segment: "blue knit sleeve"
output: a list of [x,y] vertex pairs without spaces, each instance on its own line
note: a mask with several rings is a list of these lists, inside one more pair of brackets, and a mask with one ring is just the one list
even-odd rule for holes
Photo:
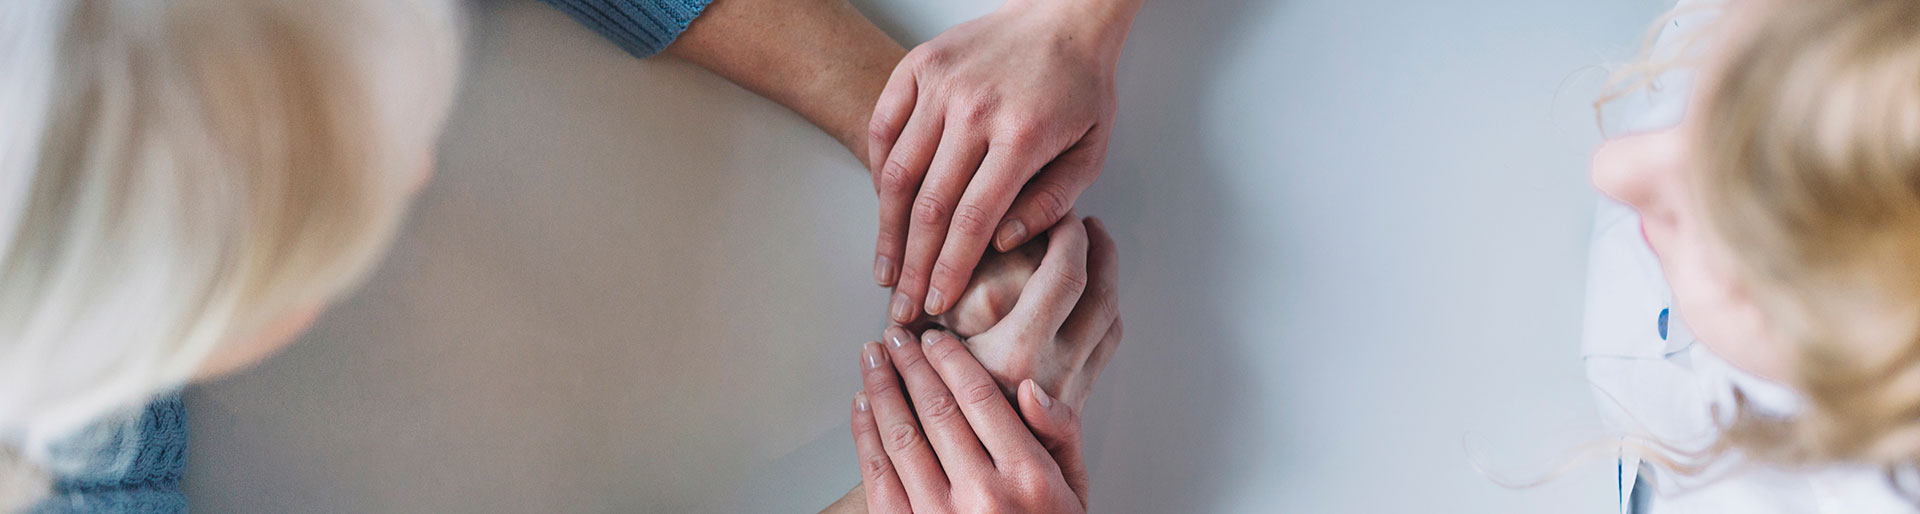
[[104,420],[55,446],[52,451],[60,469],[55,469],[53,487],[46,499],[28,511],[34,514],[185,514],[188,506],[179,487],[187,459],[187,418],[185,406],[177,392],[158,398],[135,416],[121,417]]
[[643,58],[660,52],[676,39],[705,8],[711,0],[542,0],[596,31],[632,55]]

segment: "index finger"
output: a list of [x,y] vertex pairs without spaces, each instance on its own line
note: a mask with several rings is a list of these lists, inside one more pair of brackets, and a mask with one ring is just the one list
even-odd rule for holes
[[1050,157],[1023,146],[1003,143],[991,143],[981,166],[965,189],[952,215],[947,235],[932,271],[929,290],[943,294],[929,294],[929,298],[941,298],[940,304],[929,303],[927,313],[937,315],[951,308],[965,288],[994,235],[995,227],[999,225],[1022,186]]
[[925,354],[955,397],[967,421],[1000,470],[1040,466],[1040,461],[1052,462],[1050,454],[1038,441],[1013,408],[997,383],[958,338],[939,330],[930,330],[923,336],[927,346]]
[[1077,215],[1070,211],[1048,233],[1047,247],[1040,264],[1023,289],[1013,309],[1002,322],[1012,321],[1011,325],[1023,335],[1051,341],[1069,317],[1088,286],[1088,269],[1087,264],[1089,240],[1085,226]]
[[896,67],[878,98],[868,125],[868,166],[877,191],[880,186],[881,170],[915,108],[918,91],[917,77],[909,68],[905,65]]
[[863,380],[871,412],[882,439],[882,445],[910,498],[941,498],[949,492],[950,483],[939,461],[924,436],[913,409],[909,406],[890,358],[878,342],[870,342],[865,345],[862,352]]
[[951,477],[991,465],[989,458],[982,450],[980,443],[964,418],[963,412],[956,407],[956,399],[926,358],[917,340],[902,327],[890,327],[886,333],[887,344],[896,371],[905,383],[907,394],[920,418],[920,425],[926,437],[931,443],[941,465]]
[[1093,345],[1119,317],[1118,296],[1118,257],[1115,242],[1097,217],[1088,217],[1083,221],[1089,244],[1086,254],[1086,266],[1089,282],[1077,305],[1072,308],[1072,313],[1059,330],[1060,339],[1085,345],[1084,349],[1090,352]]
[[878,426],[872,414],[867,394],[863,390],[856,395],[851,424],[857,453],[860,463],[863,490],[869,513],[911,512],[908,497],[890,458],[884,450]]

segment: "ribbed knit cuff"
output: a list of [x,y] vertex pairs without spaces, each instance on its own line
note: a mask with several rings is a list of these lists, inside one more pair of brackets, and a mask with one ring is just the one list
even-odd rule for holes
[[581,23],[591,28],[630,54],[644,58],[660,52],[673,42],[706,7],[711,0],[542,0],[569,15]]
[[77,468],[57,471],[50,495],[28,512],[36,514],[120,514],[124,513],[159,514],[186,513],[186,501],[179,488],[187,460],[187,411],[178,392],[160,396],[137,415],[104,419],[51,449],[56,461]]

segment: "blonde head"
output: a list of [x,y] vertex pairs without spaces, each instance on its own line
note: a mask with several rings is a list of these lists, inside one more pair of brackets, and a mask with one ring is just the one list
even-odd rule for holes
[[0,146],[0,443],[0,462],[17,451],[29,462],[51,441],[103,415],[139,405],[152,394],[190,380],[216,350],[272,327],[279,319],[338,297],[371,268],[403,216],[411,187],[428,160],[454,89],[459,39],[453,6],[433,0],[38,0],[0,5]]
[[1832,0],[1817,2],[1780,1],[1749,4],[1715,62],[1694,114],[1695,182],[1705,220],[1733,254],[1734,269],[1766,316],[1768,331],[1791,349],[1788,381],[1807,396],[1808,409],[1787,419],[1743,412],[1727,430],[1725,445],[1775,463],[1804,465],[1843,462],[1906,468],[1920,462],[1920,3],[1909,0]]

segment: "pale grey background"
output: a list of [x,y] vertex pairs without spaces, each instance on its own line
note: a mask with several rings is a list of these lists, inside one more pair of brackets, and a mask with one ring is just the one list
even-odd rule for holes
[[[1664,0],[1149,0],[1122,61],[1120,122],[1105,178],[1083,199],[1083,212],[1105,216],[1121,247],[1127,339],[1086,413],[1098,512],[1612,512],[1613,462],[1589,461],[1549,485],[1517,491],[1496,486],[1471,463],[1523,477],[1543,470],[1595,422],[1576,351],[1591,194],[1584,179],[1585,155],[1598,138],[1587,105],[1605,74],[1593,65],[1625,59]],[[438,173],[394,251],[367,288],[327,315],[303,342],[255,370],[190,392],[194,434],[188,490],[198,512],[807,512],[823,506],[857,480],[846,423],[858,343],[878,336],[885,293],[869,282],[876,203],[856,160],[794,115],[678,60],[635,61],[557,12],[527,0],[478,5],[470,80],[445,139]],[[860,6],[903,40],[919,41],[998,4],[971,0],[862,0]]]

